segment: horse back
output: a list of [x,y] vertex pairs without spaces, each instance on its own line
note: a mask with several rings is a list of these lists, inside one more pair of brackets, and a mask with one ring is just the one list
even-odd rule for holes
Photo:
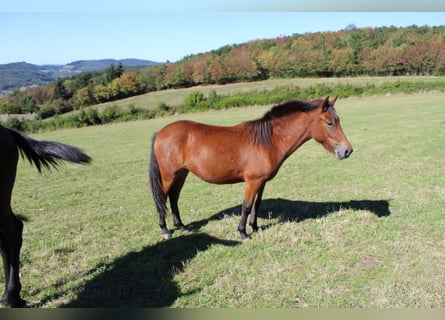
[[211,125],[187,120],[180,120],[170,124],[161,129],[157,134],[157,141],[162,141],[163,144],[171,144],[181,149],[186,148],[190,149],[199,148],[204,148],[207,146],[212,146],[212,149],[219,145],[220,147],[227,146],[230,144],[232,149],[237,146],[232,145],[236,142],[232,139],[237,139],[238,142],[241,136],[240,132],[234,127],[228,127]]

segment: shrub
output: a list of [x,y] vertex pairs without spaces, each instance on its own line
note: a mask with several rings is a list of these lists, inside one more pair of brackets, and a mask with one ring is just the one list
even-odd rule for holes
[[37,113],[37,117],[40,119],[45,119],[54,116],[56,113],[54,109],[50,107],[42,107]]
[[14,117],[11,117],[4,121],[2,125],[5,127],[18,130],[23,131],[22,121],[21,121]]
[[93,108],[91,108],[86,111],[86,118],[85,118],[87,125],[97,125],[102,123],[97,110]]
[[112,105],[112,106],[107,107],[104,109],[99,113],[99,117],[101,121],[102,124],[110,123],[119,118],[119,116],[121,112],[120,108],[116,105]]
[[186,97],[184,102],[186,107],[193,108],[197,106],[202,105],[202,102],[206,100],[206,99],[203,93],[201,92],[195,91],[186,96]]

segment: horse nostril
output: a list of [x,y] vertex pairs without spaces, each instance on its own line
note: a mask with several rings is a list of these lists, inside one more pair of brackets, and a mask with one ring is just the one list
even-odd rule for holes
[[351,149],[346,149],[345,154],[345,158],[348,158],[350,156],[353,151],[352,147]]

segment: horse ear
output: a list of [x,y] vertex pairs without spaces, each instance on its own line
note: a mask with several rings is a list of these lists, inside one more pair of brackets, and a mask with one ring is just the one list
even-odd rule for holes
[[330,105],[333,106],[334,106],[335,103],[338,97],[338,94],[336,97],[330,100]]
[[330,105],[329,97],[329,95],[322,103],[322,112],[326,112],[329,108],[331,104]]

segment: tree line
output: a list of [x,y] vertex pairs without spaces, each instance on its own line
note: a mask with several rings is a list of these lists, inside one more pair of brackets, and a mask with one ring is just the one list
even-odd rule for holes
[[123,98],[152,91],[201,85],[263,80],[273,78],[318,77],[340,77],[365,75],[372,76],[419,75],[445,75],[445,26],[412,26],[404,28],[390,27],[368,28],[358,28],[351,25],[344,29],[334,32],[321,32],[298,34],[270,39],[260,39],[237,45],[228,45],[212,51],[188,56],[176,62],[124,71],[122,65],[116,66],[112,65],[104,72],[92,72],[82,73],[75,77],[57,80],[50,85],[21,91],[17,91],[0,101],[0,113],[18,113],[37,112],[40,118],[44,118],[99,103]]
[[136,72],[132,72],[125,71],[122,65],[115,66],[112,64],[103,72],[84,72],[74,77],[68,78],[59,78],[49,85],[33,88],[22,91],[16,91],[0,101],[0,114],[37,113],[38,117],[43,119],[95,104],[124,98],[143,93],[146,91],[141,76]]
[[28,132],[35,132],[67,128],[91,126],[117,122],[146,119],[152,119],[161,116],[210,110],[215,110],[244,107],[255,105],[267,105],[276,104],[297,97],[310,100],[318,97],[337,96],[341,98],[365,96],[436,91],[445,91],[445,80],[438,78],[432,80],[417,80],[409,79],[393,81],[386,81],[377,85],[373,83],[360,84],[344,83],[315,83],[307,87],[301,88],[295,85],[278,86],[268,90],[254,90],[239,92],[227,95],[217,94],[216,90],[210,90],[207,95],[199,91],[193,91],[186,96],[183,101],[176,105],[169,105],[164,102],[159,102],[155,108],[149,109],[137,108],[133,102],[127,106],[114,104],[99,108],[93,107],[80,110],[66,115],[53,117],[45,120],[38,119],[32,120],[28,119],[20,120],[11,117],[1,124],[6,127]]

